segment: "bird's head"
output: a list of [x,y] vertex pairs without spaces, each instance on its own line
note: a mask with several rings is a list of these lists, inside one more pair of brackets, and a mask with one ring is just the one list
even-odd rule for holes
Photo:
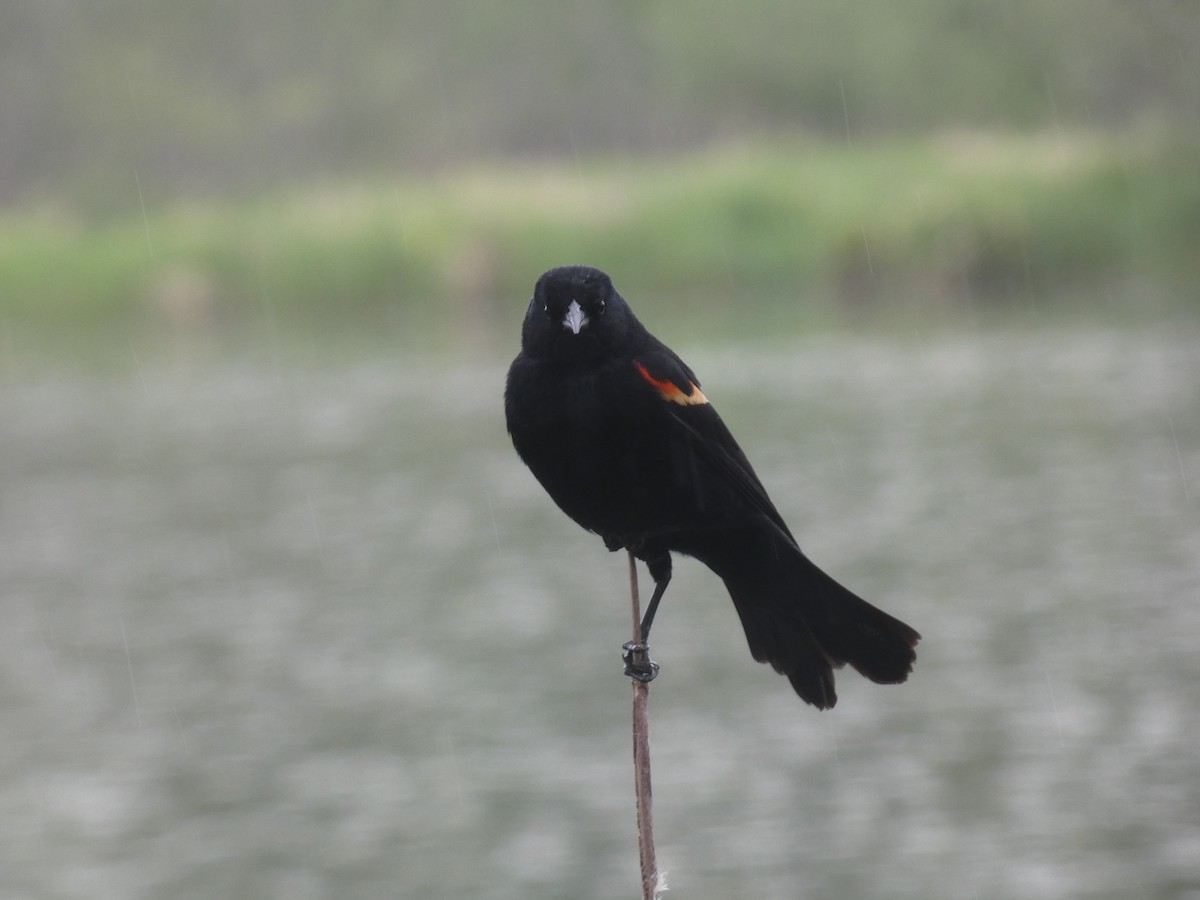
[[624,300],[616,291],[608,275],[598,269],[584,266],[566,266],[549,270],[538,279],[525,319],[522,334],[522,347],[527,355],[551,357],[565,361],[595,361],[613,355],[624,345],[632,323],[636,321]]

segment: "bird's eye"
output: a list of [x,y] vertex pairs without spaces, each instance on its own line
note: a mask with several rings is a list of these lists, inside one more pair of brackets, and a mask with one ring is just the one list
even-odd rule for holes
[[601,299],[598,305],[598,315],[604,315],[606,303],[605,300]]

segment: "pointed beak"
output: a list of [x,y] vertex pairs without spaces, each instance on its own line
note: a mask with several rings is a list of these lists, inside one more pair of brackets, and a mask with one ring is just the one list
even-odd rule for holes
[[574,334],[578,335],[581,329],[590,321],[576,300],[572,300],[567,310],[563,320],[563,327],[568,329]]

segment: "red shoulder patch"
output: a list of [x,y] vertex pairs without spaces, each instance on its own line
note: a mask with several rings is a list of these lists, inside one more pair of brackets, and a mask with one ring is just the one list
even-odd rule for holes
[[665,400],[682,405],[693,405],[708,404],[709,402],[698,386],[690,381],[686,382],[686,388],[676,383],[669,378],[659,379],[651,371],[637,359],[632,362],[642,377],[657,389]]

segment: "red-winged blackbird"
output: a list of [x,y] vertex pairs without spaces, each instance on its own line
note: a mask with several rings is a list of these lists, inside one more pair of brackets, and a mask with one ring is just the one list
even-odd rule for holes
[[[918,632],[861,599],[825,574],[804,555],[735,440],[701,390],[698,379],[681,359],[643,327],[605,273],[586,266],[554,268],[539,277],[523,323],[521,350],[509,370],[505,395],[506,420],[516,451],[560,508],[585,529],[597,533],[611,551],[625,547],[647,564],[656,585],[641,627],[643,643],[670,577],[672,551],[697,558],[723,579],[741,620],[753,656],[785,675],[801,698],[821,709],[836,703],[832,669],[847,663],[876,683],[902,683],[913,668]],[[629,672],[648,681],[653,672]]]

